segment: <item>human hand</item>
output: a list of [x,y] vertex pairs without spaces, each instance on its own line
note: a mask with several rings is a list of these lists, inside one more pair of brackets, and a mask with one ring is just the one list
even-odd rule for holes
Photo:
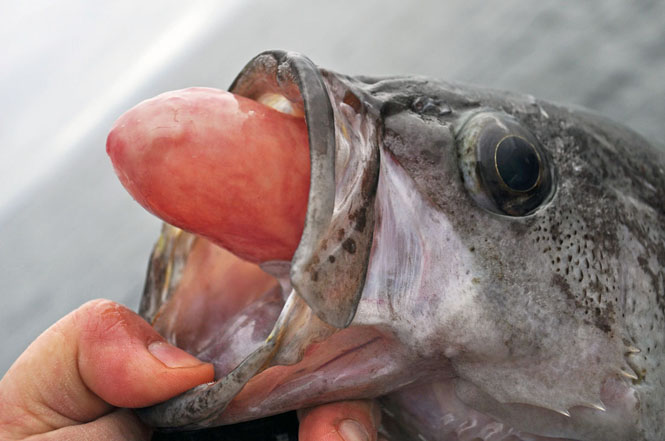
[[0,382],[0,440],[34,439],[39,440],[131,440],[150,439],[150,430],[142,424],[132,412],[115,408],[142,407],[163,401],[196,385],[213,379],[213,367],[168,344],[140,317],[125,307],[109,301],[97,300],[85,304],[56,323],[35,340],[12,366]]
[[[96,300],[87,303],[57,322],[34,341],[19,358],[0,381],[0,440],[122,440],[149,440],[152,432],[128,408],[148,406],[165,400],[201,383],[212,381],[214,374],[212,365],[200,361],[185,352],[166,343],[162,337],[139,316],[125,307],[106,300]],[[300,440],[305,441],[376,441],[376,407],[365,401],[351,401],[322,406],[301,412]]]

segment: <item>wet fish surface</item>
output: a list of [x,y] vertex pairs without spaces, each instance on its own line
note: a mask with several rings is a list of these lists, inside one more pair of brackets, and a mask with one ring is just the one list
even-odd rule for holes
[[163,432],[156,431],[151,439],[153,441],[298,441],[298,420],[294,411],[283,414],[231,425],[191,431]]
[[209,310],[224,306],[223,301],[197,293],[192,277],[224,285],[225,280],[214,268],[219,251],[205,240],[166,224],[152,257],[140,312],[170,341],[215,364],[217,380],[139,413],[146,422],[165,430],[183,430],[237,423],[328,402],[354,398],[379,398],[384,410],[382,432],[390,440],[502,440],[657,441],[665,438],[665,371],[662,366],[665,355],[665,153],[632,130],[584,110],[552,104],[527,95],[489,90],[418,77],[352,77],[320,69],[302,55],[272,50],[252,59],[229,90],[305,118],[308,126],[312,174],[305,228],[292,262],[263,262],[261,270],[275,276],[275,286],[221,324],[200,315],[198,328],[192,331],[191,298],[203,299]]

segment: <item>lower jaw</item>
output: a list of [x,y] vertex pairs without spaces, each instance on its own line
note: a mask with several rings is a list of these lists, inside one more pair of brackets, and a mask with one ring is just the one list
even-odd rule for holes
[[517,430],[509,425],[470,407],[456,397],[452,380],[410,386],[381,399],[384,408],[383,419],[383,427],[387,434],[392,434],[390,440],[465,441],[576,441],[571,439],[540,436]]
[[[509,440],[553,441],[563,439],[527,434],[464,404],[455,395],[451,369],[439,365],[427,368],[424,361],[417,359],[385,330],[367,326],[353,326],[336,333],[320,344],[314,343],[307,348],[304,359],[295,365],[270,367],[252,379],[217,419],[216,424],[232,424],[337,400],[383,396],[386,426],[399,424],[407,427],[411,438],[420,441],[419,433],[427,440],[448,441],[481,440],[486,441]],[[203,359],[215,364],[217,379],[223,377],[231,371],[267,337],[284,304],[284,289],[276,279],[263,272],[258,266],[239,260],[223,250],[202,241],[193,246],[176,292],[157,314],[153,322],[158,331],[174,343]],[[429,371],[414,379],[414,370]]]

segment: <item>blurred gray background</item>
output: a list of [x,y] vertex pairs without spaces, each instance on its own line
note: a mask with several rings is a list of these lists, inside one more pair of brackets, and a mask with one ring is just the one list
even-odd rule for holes
[[246,0],[158,0],[99,2],[80,0],[0,0],[0,268],[0,376],[36,336],[63,315],[90,299],[104,297],[137,307],[149,252],[159,230],[159,222],[141,209],[119,186],[105,153],[105,137],[114,119],[131,106],[163,91],[197,85],[226,88],[243,65],[260,51],[279,48],[303,52],[319,65],[348,74],[386,74],[413,73],[529,93],[550,100],[586,106],[626,124],[655,140],[665,139],[665,2],[607,0],[602,2],[439,0],[406,2],[399,0],[338,0],[333,2]]

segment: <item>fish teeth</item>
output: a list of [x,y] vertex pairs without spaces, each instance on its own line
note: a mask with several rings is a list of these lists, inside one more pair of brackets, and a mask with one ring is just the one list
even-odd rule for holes
[[634,373],[633,372],[629,372],[623,369],[620,369],[620,374],[623,376],[632,380],[638,380],[639,377]]
[[606,409],[605,405],[601,402],[599,403],[592,404],[593,407],[598,410],[602,412],[606,412],[607,409]]
[[569,411],[565,409],[551,409],[558,413],[566,417],[570,417],[571,416]]
[[608,411],[607,410],[607,409],[603,402],[599,400],[600,401],[592,402],[583,402],[576,405],[578,406],[584,407],[604,412]]
[[640,353],[641,351],[640,349],[634,346],[629,346],[626,348],[627,354],[627,355],[636,354]]

